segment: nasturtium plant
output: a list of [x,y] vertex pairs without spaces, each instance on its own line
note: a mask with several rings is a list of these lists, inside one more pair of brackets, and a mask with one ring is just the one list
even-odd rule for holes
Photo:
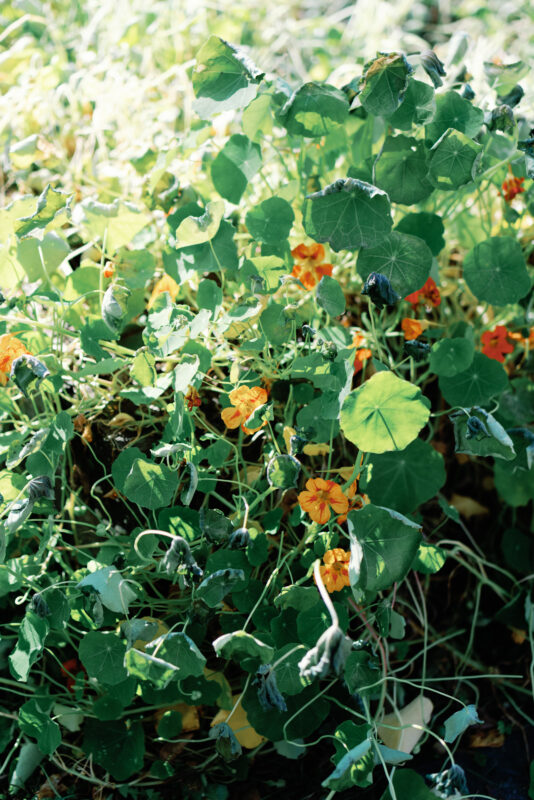
[[[431,34],[412,9],[396,33],[384,6],[382,26],[388,50],[376,52],[381,27],[359,15],[355,40],[335,13],[316,20],[314,6],[236,8],[206,6],[183,20],[166,2],[124,19],[123,9],[95,1],[90,20],[84,8],[63,18],[53,3],[45,22],[28,3],[11,3],[0,42],[2,201],[0,211],[0,517],[0,684],[2,693],[0,751],[11,796],[133,795],[157,799],[179,775],[184,793],[221,799],[254,788],[261,797],[273,794],[273,774],[287,798],[367,790],[385,798],[507,794],[474,773],[464,776],[447,749],[440,770],[425,777],[436,737],[454,746],[463,732],[483,746],[529,718],[524,707],[534,617],[527,579],[533,568],[531,509],[534,496],[533,166],[531,44],[523,33],[531,11],[508,17],[506,33],[518,54],[477,63],[493,43],[442,27],[439,8],[430,28],[436,51],[416,48]],[[491,28],[491,7],[464,27]],[[285,59],[281,18],[292,35],[291,59]]]

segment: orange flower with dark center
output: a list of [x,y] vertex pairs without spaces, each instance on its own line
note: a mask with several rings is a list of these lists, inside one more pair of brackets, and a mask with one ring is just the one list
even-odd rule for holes
[[13,361],[20,356],[26,354],[30,355],[30,353],[22,342],[9,332],[0,336],[0,385],[6,385],[9,378],[9,375]]
[[434,307],[440,306],[441,298],[439,290],[434,280],[429,277],[423,286],[418,290],[403,298],[411,304],[414,311],[417,309],[419,302],[423,301],[427,305]]
[[366,341],[365,337],[358,332],[354,335],[351,347],[360,348],[356,350],[354,364],[354,372],[355,374],[362,370],[364,365],[364,362],[368,360],[372,357],[372,352],[368,347],[359,347],[367,342]]
[[150,309],[154,304],[157,297],[167,291],[174,302],[179,292],[179,286],[173,278],[166,274],[157,281],[153,289],[147,305],[147,309]]
[[265,422],[259,427],[252,429],[247,428],[244,424],[248,418],[259,406],[263,405],[267,402],[268,396],[266,390],[261,387],[240,386],[230,392],[228,396],[231,403],[231,406],[222,410],[221,417],[227,428],[234,429],[240,426],[245,434],[251,434],[257,431],[267,423]]
[[325,256],[325,252],[324,248],[321,244],[315,243],[310,246],[302,244],[299,245],[291,251],[291,255],[297,260],[293,267],[292,276],[298,279],[303,286],[309,290],[313,289],[324,275],[332,276],[333,265],[328,263],[322,263]]
[[410,318],[404,318],[401,323],[401,327],[404,333],[404,338],[408,341],[417,339],[429,325],[425,320],[421,321]]
[[481,335],[482,346],[482,353],[487,356],[502,363],[505,359],[505,355],[514,351],[514,345],[508,340],[508,332],[505,326],[499,325],[492,331],[487,331]]
[[517,195],[525,192],[523,185],[525,179],[522,177],[517,177],[513,175],[511,165],[508,165],[508,170],[509,176],[502,184],[502,189],[505,202],[510,204]]
[[307,512],[312,520],[322,525],[326,524],[331,516],[331,509],[337,514],[343,514],[347,512],[349,502],[347,498],[343,493],[341,488],[335,481],[318,478],[316,479],[309,479],[306,483],[306,490],[299,493],[298,498],[299,504],[303,511]]
[[319,567],[320,574],[324,585],[329,593],[342,590],[345,586],[350,586],[349,571],[350,552],[344,550],[340,548],[335,548],[326,552],[323,557],[324,564]]
[[347,512],[337,517],[338,524],[343,524],[347,519],[348,513],[354,510],[359,510],[369,503],[369,497],[365,494],[357,494],[358,480],[356,479],[351,484],[347,492],[348,504]]

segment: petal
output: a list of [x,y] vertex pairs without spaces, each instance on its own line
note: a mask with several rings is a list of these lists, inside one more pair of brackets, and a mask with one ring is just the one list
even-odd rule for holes
[[243,420],[243,416],[239,409],[233,407],[229,407],[222,410],[221,415],[222,419],[225,424],[227,428],[232,429],[238,428]]
[[313,511],[308,512],[312,520],[322,525],[324,525],[330,518],[331,514],[330,509],[327,503],[323,501],[321,501],[314,504]]

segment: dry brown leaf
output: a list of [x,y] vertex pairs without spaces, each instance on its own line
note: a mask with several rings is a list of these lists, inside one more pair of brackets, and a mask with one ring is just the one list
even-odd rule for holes
[[522,629],[518,629],[511,626],[511,637],[514,642],[519,645],[523,644],[527,637],[527,631]]
[[254,749],[266,739],[256,732],[249,722],[246,713],[241,704],[241,695],[234,695],[232,699],[236,709],[232,711],[221,709],[215,716],[210,724],[211,727],[222,722],[226,722],[233,731],[237,739],[242,746],[247,749]]
[[469,745],[472,748],[481,748],[486,747],[497,748],[502,747],[505,741],[505,736],[495,728],[487,730],[480,730],[470,736]]

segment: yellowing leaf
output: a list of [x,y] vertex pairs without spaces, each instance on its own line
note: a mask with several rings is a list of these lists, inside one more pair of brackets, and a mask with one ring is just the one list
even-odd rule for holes
[[232,699],[236,709],[232,711],[221,709],[213,719],[210,725],[211,727],[223,722],[227,723],[234,733],[241,746],[247,749],[254,749],[264,741],[264,737],[257,733],[253,727],[249,723],[246,713],[241,704],[241,695],[234,695]]
[[460,514],[468,519],[474,516],[483,515],[489,513],[488,508],[482,505],[472,498],[456,494],[453,494],[449,502],[454,507],[455,507]]
[[386,746],[394,750],[399,750],[405,753],[411,753],[417,743],[423,734],[432,714],[433,704],[430,699],[420,695],[403,708],[384,717],[381,724],[378,728],[378,735]]

